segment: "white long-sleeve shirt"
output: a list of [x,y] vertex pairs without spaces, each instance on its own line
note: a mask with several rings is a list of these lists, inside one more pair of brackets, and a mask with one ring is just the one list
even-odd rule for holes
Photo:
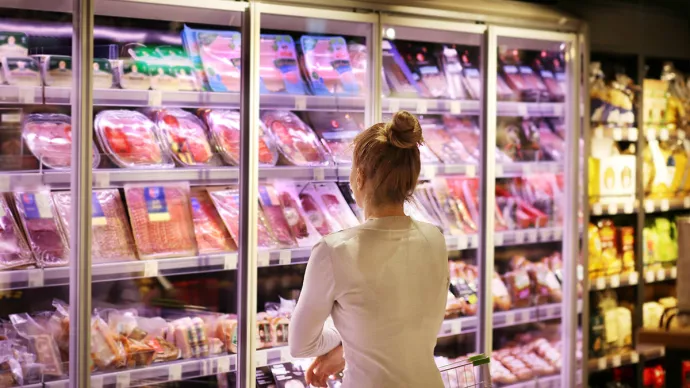
[[[444,387],[433,357],[433,352],[444,315],[449,282],[449,274],[445,238],[435,226],[405,217],[386,217],[368,220],[360,226],[330,235],[322,239],[314,248],[308,263],[300,297],[291,320],[289,338],[292,357],[315,357],[327,353],[342,342],[347,366],[343,387],[352,388],[422,387],[429,388]],[[335,327],[323,323],[332,315]]]

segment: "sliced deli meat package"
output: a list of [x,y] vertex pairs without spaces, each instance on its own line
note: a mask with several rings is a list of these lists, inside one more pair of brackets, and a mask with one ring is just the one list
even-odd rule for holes
[[160,138],[169,153],[178,165],[191,167],[211,165],[214,161],[214,153],[208,138],[205,124],[195,115],[181,109],[164,109],[155,113],[155,122],[160,132]]
[[340,226],[340,230],[350,228],[360,224],[354,214],[342,195],[342,194],[336,183],[329,182],[327,183],[317,183],[313,184],[318,194],[319,199],[324,208],[329,214]]
[[301,51],[305,78],[309,84],[314,95],[332,95],[337,94],[358,95],[362,92],[352,69],[347,45],[343,37],[334,36],[315,36],[303,35],[300,39]]
[[304,184],[284,181],[275,181],[274,186],[281,204],[284,215],[293,237],[296,239],[299,246],[310,247],[317,243],[322,236],[311,222],[309,217],[302,205],[299,194],[302,190]]
[[196,255],[197,251],[190,201],[190,191],[188,183],[169,183],[156,185],[136,184],[125,185],[125,194],[134,236],[140,259],[151,259],[190,256]]
[[[29,114],[23,123],[22,136],[24,141],[33,155],[46,166],[55,169],[68,169],[71,165],[71,148],[72,144],[71,125],[71,118],[63,114]],[[100,156],[95,145],[93,148],[93,168],[97,167],[100,162]]]
[[352,153],[353,149],[352,145],[355,138],[360,132],[364,130],[364,119],[363,114],[354,114],[334,112],[309,112],[308,116],[308,120],[314,130],[319,136],[321,140],[336,163],[347,164],[352,163]]
[[[233,187],[225,189],[210,190],[209,193],[222,219],[229,231],[235,241],[239,240],[239,213],[240,209],[239,196],[239,190]],[[271,233],[270,229],[266,225],[265,218],[262,211],[259,211],[257,224],[258,230],[258,246],[262,248],[275,248],[279,246],[279,243]]]
[[[199,113],[207,125],[210,133],[212,142],[225,163],[230,165],[239,166],[240,144],[240,120],[239,111],[233,110],[213,109],[215,110],[204,110]],[[272,166],[276,164],[278,160],[278,150],[272,136],[266,129],[263,122],[259,122],[259,164],[266,166]]]
[[154,123],[140,112],[124,110],[103,111],[96,115],[94,127],[101,147],[114,163],[123,168],[169,168],[174,166],[167,152],[162,148],[157,134],[158,130]]
[[199,254],[208,254],[221,252],[236,251],[237,247],[235,242],[225,226],[208,192],[205,188],[195,187],[191,189],[191,206],[197,245]]
[[302,95],[306,93],[306,88],[301,76],[294,40],[290,35],[279,35],[261,34],[260,39],[260,93],[282,93]]
[[68,245],[58,225],[50,195],[48,189],[28,192],[14,192],[14,198],[18,214],[32,250],[39,266],[44,267],[54,267],[67,265],[69,258]]
[[293,113],[288,111],[265,111],[261,113],[261,119],[265,125],[277,142],[278,148],[289,164],[301,166],[319,166],[328,165],[330,161],[329,156],[312,129],[305,124],[302,120]]
[[422,127],[426,144],[445,164],[458,163],[467,163],[476,164],[478,160],[466,149],[462,142],[457,139],[451,134],[443,128],[442,123],[432,120],[422,120]]
[[31,265],[35,263],[34,257],[22,231],[13,216],[12,212],[6,199],[0,195],[0,269],[7,269]]
[[277,192],[273,186],[259,186],[259,199],[264,216],[266,220],[266,224],[269,225],[273,235],[281,246],[291,247],[296,246],[296,241],[289,223],[286,218],[281,201]]
[[210,90],[217,92],[239,92],[241,75],[240,69],[241,53],[241,36],[239,32],[231,31],[196,31],[196,41],[200,58]]
[[[119,190],[115,189],[107,190],[93,190],[92,195],[92,257],[94,262],[112,262],[133,260],[137,259],[136,249],[126,210],[123,204]],[[52,197],[63,232],[69,242],[70,234],[71,192],[53,192]]]

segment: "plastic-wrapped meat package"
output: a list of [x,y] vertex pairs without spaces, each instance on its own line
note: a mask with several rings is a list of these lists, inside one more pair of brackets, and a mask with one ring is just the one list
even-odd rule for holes
[[305,94],[305,86],[301,76],[297,58],[297,54],[293,38],[289,35],[270,35],[262,34],[260,38],[260,93],[284,93],[296,95],[301,95]]
[[541,101],[545,100],[548,101],[549,97],[548,89],[541,79],[534,71],[530,66],[522,65],[519,68],[519,69],[525,84],[529,91],[530,96],[534,99]]
[[[66,169],[70,167],[71,163],[71,118],[63,114],[30,114],[24,121],[23,126],[22,137],[33,155],[46,166],[55,169]],[[95,146],[93,147],[93,168],[97,167],[100,162],[100,157]]]
[[164,109],[155,113],[155,122],[160,132],[160,138],[169,153],[178,165],[185,166],[205,166],[213,163],[214,159],[214,154],[208,139],[206,126],[198,117],[191,113],[180,109]]
[[[463,145],[465,149],[475,160],[479,160],[481,156],[481,149],[480,144],[481,138],[481,134],[476,123],[472,118],[465,116],[460,116],[444,115],[443,120],[444,126],[447,132],[458,140]],[[499,149],[497,147],[496,152],[496,162],[501,163],[511,162],[512,160]]]
[[464,204],[460,198],[452,195],[448,187],[446,179],[441,178],[437,178],[432,181],[435,195],[444,216],[448,220],[449,230],[450,234],[454,235],[461,234],[471,234],[476,233],[476,226],[470,217]]
[[285,218],[292,234],[296,239],[299,246],[306,246],[310,247],[319,241],[321,235],[310,221],[300,199],[299,194],[304,184],[281,181],[275,181],[274,186],[281,204]]
[[[348,48],[352,69],[361,91],[365,91],[368,90],[367,72],[368,52],[366,45],[349,41]],[[384,72],[382,67],[381,71],[382,79],[384,79],[381,86],[382,90],[382,95],[387,96],[391,94],[385,79]]]
[[363,211],[357,204],[354,195],[353,191],[349,182],[339,182],[338,186],[345,200],[348,204],[353,213],[360,223],[363,223],[365,220],[364,216]]
[[31,265],[35,262],[30,248],[22,232],[14,218],[11,210],[5,198],[0,195],[0,269],[7,269]]
[[352,69],[347,45],[343,37],[315,36],[304,35],[299,39],[302,53],[303,68],[305,72],[305,77],[314,95],[332,95],[337,94],[358,95],[362,92]]
[[539,141],[541,146],[551,159],[558,162],[563,162],[565,153],[565,141],[552,131],[545,121],[541,121],[539,125]]
[[119,335],[111,330],[105,322],[99,317],[93,317],[91,325],[91,357],[94,364],[99,370],[107,370],[125,366],[127,357],[123,345],[119,340]]
[[512,91],[521,96],[527,91],[527,87],[521,74],[520,73],[518,66],[511,64],[504,64],[501,68],[505,81]]
[[333,112],[308,112],[308,120],[314,130],[319,136],[321,140],[336,163],[347,164],[352,163],[352,153],[353,149],[352,145],[355,138],[364,128],[363,114],[356,114]]
[[451,229],[449,224],[450,222],[441,208],[435,195],[433,188],[430,184],[422,184],[417,186],[414,195],[416,200],[426,211],[432,218],[436,219],[443,230],[447,234]]
[[435,225],[442,230],[442,228],[438,220],[435,220],[426,213],[422,207],[416,200],[413,196],[412,200],[405,202],[404,206],[404,210],[405,214],[414,219],[420,221],[428,223]]
[[270,186],[259,186],[259,199],[266,222],[270,227],[273,235],[281,246],[292,247],[296,245],[296,241],[292,234],[292,230],[285,216],[280,199],[274,187]]
[[318,194],[311,184],[301,190],[299,196],[303,209],[311,225],[323,236],[346,228],[336,220],[331,217],[329,212],[326,211],[321,203],[320,203]]
[[124,190],[135,240],[140,259],[152,259],[191,256],[196,255],[197,249],[190,203],[190,190],[187,183],[168,183],[159,185],[133,184],[126,185]]
[[241,36],[239,32],[229,31],[196,31],[196,41],[198,45],[199,55],[208,83],[210,90],[217,92],[239,92],[241,75],[240,69],[241,55]]
[[384,74],[384,78],[390,90],[391,97],[404,98],[412,98],[422,96],[422,92],[415,81],[411,72],[404,60],[391,41],[387,40],[383,40],[382,45],[383,52],[382,57],[382,65]]
[[236,251],[237,247],[235,242],[225,226],[208,192],[205,188],[195,187],[191,189],[190,196],[191,207],[197,245],[199,254],[208,254],[220,252]]
[[[135,245],[126,211],[121,199],[120,192],[116,189],[110,190],[93,190],[92,195],[92,257],[94,262],[112,262],[132,260],[136,260],[137,256]],[[63,233],[69,241],[70,236],[71,192],[53,192],[52,196]]]
[[[468,99],[468,93],[463,85],[465,82],[463,74],[463,65],[460,60],[456,46],[449,46],[443,45],[440,56],[443,66],[445,77],[448,83],[448,87],[449,99]],[[470,99],[476,99],[473,95]]]
[[329,164],[330,160],[329,156],[318,139],[314,131],[310,128],[292,112],[286,111],[265,111],[261,113],[261,119],[276,141],[279,149],[281,153],[290,164],[302,166],[317,166]]
[[561,86],[557,81],[553,72],[549,70],[541,68],[539,72],[541,78],[545,85],[552,101],[563,101],[565,97],[564,91]]
[[432,122],[422,123],[425,142],[432,151],[446,164],[455,163],[467,163],[476,164],[477,160],[464,147],[463,143],[447,132],[439,123]]
[[[212,141],[216,149],[220,154],[224,162],[230,165],[238,166],[240,163],[239,157],[240,153],[240,120],[239,111],[231,110],[216,109],[214,110],[205,110],[199,113],[208,126]],[[270,133],[266,129],[263,122],[259,122],[259,164],[267,166],[272,166],[276,164],[278,160],[278,151],[274,140]]]
[[448,82],[435,55],[435,47],[430,45],[416,42],[412,42],[396,41],[396,47],[406,62],[409,69],[413,72],[413,76],[422,92],[421,97],[436,98],[447,98],[450,96],[448,88]]
[[120,167],[127,168],[148,168],[152,167],[169,168],[174,166],[167,153],[162,150],[157,133],[158,130],[154,123],[141,113],[127,110],[113,110],[109,111],[103,111],[96,115],[94,126],[101,147],[109,156],[114,163]]
[[45,324],[45,320],[39,324],[37,321],[39,317],[33,317],[26,313],[8,315],[14,330],[17,334],[28,342],[32,352],[36,357],[35,362],[41,365],[41,373],[43,377],[51,378],[63,376],[65,371],[60,352],[58,346],[54,337]]
[[42,267],[54,267],[67,265],[69,258],[68,246],[65,238],[61,233],[48,190],[41,190],[32,192],[15,192],[14,197],[19,217],[38,265]]
[[317,191],[324,208],[335,221],[344,229],[351,228],[360,225],[336,184],[331,182],[332,183],[316,183],[313,185]]
[[[239,196],[239,190],[235,188],[210,190],[209,193],[224,223],[234,240],[238,242],[239,234],[239,213],[240,209]],[[258,238],[258,246],[262,248],[273,248],[278,247],[278,243],[266,225],[264,216],[261,210],[258,215]]]

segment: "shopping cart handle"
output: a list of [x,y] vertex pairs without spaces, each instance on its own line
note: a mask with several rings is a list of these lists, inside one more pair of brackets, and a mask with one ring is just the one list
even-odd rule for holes
[[475,366],[483,365],[491,363],[490,362],[490,358],[483,354],[479,354],[468,358],[469,361]]

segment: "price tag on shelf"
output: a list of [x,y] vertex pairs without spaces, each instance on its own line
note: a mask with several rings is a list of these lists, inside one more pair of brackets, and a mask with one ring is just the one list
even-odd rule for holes
[[425,165],[427,166],[423,166],[423,173],[422,175],[424,179],[431,179],[435,177],[437,171],[437,167],[433,165]]
[[528,175],[532,174],[533,170],[533,165],[530,163],[524,163],[526,164],[522,165],[523,175]]
[[266,251],[259,251],[257,256],[257,263],[258,267],[266,267],[270,265],[270,252]]
[[495,176],[498,177],[503,177],[504,175],[504,169],[502,164],[496,164],[495,167]]
[[124,372],[119,372],[116,376],[116,388],[129,388],[131,384],[131,379],[130,372],[128,371],[122,371]]
[[91,388],[103,388],[103,376],[92,376],[91,379]]
[[614,275],[610,277],[610,281],[609,281],[611,288],[618,288],[620,285],[620,276],[618,275]]
[[203,376],[207,376],[212,374],[212,371],[209,364],[210,364],[210,360],[205,359],[201,359],[200,361],[199,359],[200,365],[200,375]]
[[636,128],[633,127],[628,129],[628,140],[632,142],[637,141],[639,134],[639,132],[637,128]]
[[494,245],[496,246],[500,246],[504,245],[504,236],[503,232],[498,232],[493,234],[494,238]]
[[653,200],[645,200],[644,203],[645,212],[649,213],[653,213],[655,208]]
[[647,283],[651,283],[655,281],[655,275],[653,271],[646,271],[645,274],[645,280]]
[[238,256],[237,253],[229,253],[231,254],[226,254],[223,256],[224,264],[224,270],[233,270],[237,269],[238,260]]
[[467,165],[465,169],[465,174],[468,178],[472,178],[476,177],[476,167],[477,166],[469,164],[471,165]]
[[478,247],[479,243],[479,236],[476,234],[469,236],[469,240],[468,245],[471,247]]
[[316,181],[324,181],[325,179],[325,169],[321,167],[314,167],[313,172],[313,179]]
[[416,112],[416,113],[421,114],[426,114],[428,111],[428,105],[426,100],[421,99],[417,101]]
[[517,318],[517,322],[519,323],[526,322],[530,320],[530,312],[528,311],[522,311],[518,313]]
[[449,102],[449,109],[451,114],[454,115],[460,115],[462,112],[461,101],[455,100]]
[[523,103],[519,103],[517,106],[518,116],[524,117],[529,115],[528,114],[527,105]]
[[24,104],[33,104],[36,102],[35,99],[35,89],[32,87],[19,87],[18,90],[18,97],[19,103]]
[[293,360],[292,355],[291,357],[290,351],[288,346],[284,346],[280,348],[281,360],[281,362],[292,362]]
[[7,192],[11,191],[12,187],[11,177],[9,175],[3,174],[4,175],[0,175],[0,192]]
[[661,128],[659,131],[659,139],[662,141],[667,141],[669,138],[669,132],[667,128]]
[[18,113],[8,113],[0,115],[0,121],[4,123],[20,123],[22,118],[22,115]]
[[592,206],[592,214],[596,216],[601,215],[602,215],[603,211],[602,206],[600,203],[594,203]]
[[600,358],[599,357],[597,364],[598,370],[606,370],[607,368],[607,359],[604,357]]
[[606,278],[602,277],[600,277],[596,279],[596,287],[598,290],[602,290],[606,288]]
[[670,278],[675,279],[677,278],[677,266],[676,268],[675,266],[671,268],[670,273]]
[[612,135],[614,140],[617,141],[621,141],[623,137],[623,132],[622,128],[617,127],[612,129]]
[[94,171],[93,178],[93,186],[99,188],[105,188],[110,186],[110,176],[109,172],[105,171]]
[[287,265],[291,264],[292,257],[291,252],[290,250],[281,250],[279,254],[279,263],[282,265]]
[[161,107],[162,105],[162,92],[159,90],[150,90],[148,94],[148,106],[153,107]]
[[632,364],[635,364],[639,362],[639,355],[638,353],[633,351],[633,352],[630,353],[630,360]]
[[612,203],[607,206],[607,213],[611,215],[616,215],[618,212],[618,206],[616,203]]
[[553,240],[556,241],[561,241],[562,239],[563,233],[563,229],[559,227],[558,227],[553,230]]
[[620,355],[616,355],[612,357],[612,367],[615,368],[621,366],[621,357]]
[[633,201],[626,201],[624,204],[624,213],[627,214],[632,214],[634,211],[634,205]]
[[148,260],[144,261],[144,277],[155,277],[159,275],[158,266],[158,261],[156,260]]
[[[228,373],[230,370],[230,357],[221,357],[217,359],[217,373]],[[258,366],[263,366],[267,364],[266,357],[266,352],[258,351],[256,353]],[[263,356],[263,360],[260,360],[261,356]],[[258,363],[261,362],[261,364]]]
[[296,95],[294,98],[295,106],[294,110],[302,111],[307,109],[307,101],[306,96],[301,95]]
[[400,109],[400,101],[396,99],[390,99],[389,102],[389,110],[391,113],[395,113],[399,111]]
[[255,353],[256,365],[257,367],[266,366],[268,363],[267,356],[267,352],[265,351],[258,351]]
[[466,166],[462,165],[454,164],[447,164],[443,165],[443,171],[445,174],[452,175],[461,174],[466,171]]
[[661,347],[659,351],[660,353],[660,357],[664,357],[665,355],[665,347]]
[[182,369],[180,364],[171,364],[170,366],[169,364],[168,375],[168,381],[178,381],[182,379]]
[[598,127],[594,129],[593,136],[595,138],[604,138],[604,131],[602,127]]
[[690,209],[690,197],[684,197],[683,204],[684,208],[688,209],[689,207]]
[[664,281],[666,278],[666,273],[664,269],[659,269],[657,272],[656,277],[657,281]]
[[509,312],[505,313],[505,324],[508,325],[513,325],[515,321],[515,316],[513,312]]
[[539,232],[539,237],[540,241],[545,242],[554,240],[553,239],[553,235],[554,233],[552,229],[540,229]]
[[524,243],[525,239],[525,233],[523,230],[519,230],[515,232],[515,242],[518,244]]
[[531,229],[526,232],[526,241],[532,243],[537,242],[537,230],[535,229]]
[[662,212],[668,211],[670,208],[670,204],[668,199],[662,199],[660,204],[660,208]]
[[631,285],[635,285],[638,283],[639,279],[639,273],[637,272],[633,272],[628,275],[628,284]]
[[563,114],[564,108],[562,104],[558,103],[557,103],[553,105],[554,111],[554,116],[559,117],[563,116]]
[[454,334],[460,334],[462,329],[462,324],[460,319],[456,319],[452,321],[451,322],[451,333]]
[[456,236],[456,245],[458,250],[462,250],[467,249],[469,244],[469,240],[467,236],[466,235]]
[[32,270],[28,270],[28,287],[30,288],[34,288],[43,287],[44,283],[44,275],[43,270],[37,269],[30,269]]

